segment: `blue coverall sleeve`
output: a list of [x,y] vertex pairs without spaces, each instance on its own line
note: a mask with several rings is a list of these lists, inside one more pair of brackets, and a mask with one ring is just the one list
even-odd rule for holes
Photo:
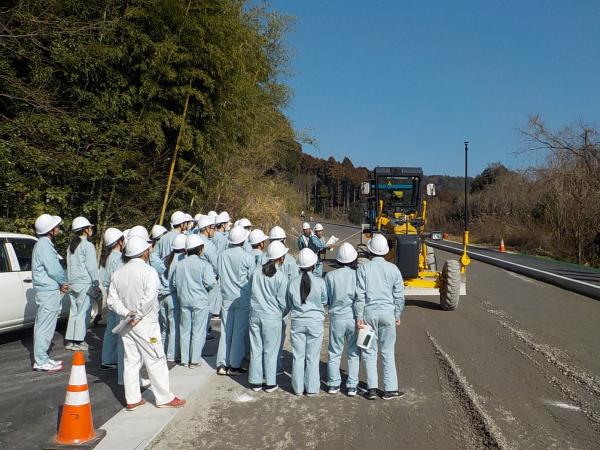
[[356,299],[354,305],[354,309],[357,320],[363,320],[365,303],[366,301],[366,272],[364,266],[362,266],[357,269],[357,278]]
[[321,301],[322,305],[326,306],[328,302],[328,298],[326,284],[324,281],[321,285]]
[[399,320],[405,304],[404,293],[404,288],[403,279],[400,272],[398,270],[397,276],[393,288],[393,295],[395,307],[395,316],[396,320]]
[[327,295],[327,304],[330,309],[334,300],[333,283],[330,281],[331,279],[328,274],[325,278],[326,291]]
[[98,268],[96,262],[96,251],[94,245],[88,242],[88,244],[85,249],[85,266],[88,273],[92,281],[92,285],[96,287],[99,285],[99,275]]
[[56,255],[50,253],[52,252],[44,250],[42,257],[42,263],[45,269],[47,274],[51,279],[55,281],[61,286],[66,282],[66,277],[65,272]]
[[207,291],[211,290],[217,285],[217,281],[212,266],[208,263],[205,267],[204,273],[202,278],[203,284]]
[[287,277],[283,277],[283,281],[281,283],[277,292],[277,301],[279,305],[282,315],[286,315],[288,311],[287,294],[287,290],[289,283]]
[[326,245],[315,235],[313,235],[310,237],[310,241],[315,248],[319,251],[326,249]]

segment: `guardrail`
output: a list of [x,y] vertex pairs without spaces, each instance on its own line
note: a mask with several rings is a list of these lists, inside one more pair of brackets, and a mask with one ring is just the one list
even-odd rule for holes
[[[600,301],[600,286],[571,278],[543,270],[531,267],[486,255],[468,249],[468,254],[471,258],[517,273],[554,285],[558,287],[590,297]],[[427,243],[433,247],[460,255],[463,250],[436,241],[428,240]]]

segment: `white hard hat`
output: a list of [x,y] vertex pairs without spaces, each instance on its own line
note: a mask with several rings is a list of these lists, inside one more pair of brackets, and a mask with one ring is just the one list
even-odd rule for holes
[[304,222],[302,226],[302,229],[305,230],[307,229],[311,229],[311,227],[309,223],[308,222]]
[[144,226],[138,225],[135,226],[129,230],[128,239],[130,239],[133,237],[139,237],[147,241],[151,241],[150,237],[147,230]]
[[227,222],[231,221],[231,218],[228,212],[227,211],[223,211],[220,213],[220,217],[221,216],[227,219]]
[[279,226],[275,226],[270,230],[269,235],[269,239],[271,240],[286,239],[286,234],[285,230],[281,227]]
[[194,249],[194,248],[205,245],[205,242],[203,238],[199,235],[195,234],[191,234],[186,237],[185,244],[185,249],[188,250]]
[[298,259],[298,264],[299,268],[309,268],[313,266],[318,262],[318,258],[316,254],[312,250],[308,248],[304,248],[299,252]]
[[216,218],[218,214],[216,211],[215,211],[212,210],[207,213],[207,216],[211,217]]
[[126,245],[125,254],[127,257],[132,258],[139,256],[152,246],[152,245],[142,238],[138,236],[134,236],[129,238]]
[[281,241],[275,241],[270,243],[267,249],[267,258],[270,260],[275,260],[280,258],[287,254],[289,250]]
[[242,227],[236,226],[237,227],[233,227],[229,233],[228,239],[229,243],[236,245],[239,244],[243,243],[248,238],[249,234],[247,230]]
[[233,224],[234,227],[239,225],[239,220],[236,220]]
[[320,231],[324,230],[324,228],[322,224],[318,223],[317,223],[314,228],[314,231]]
[[205,217],[204,215],[199,218],[197,222],[198,226],[199,229],[202,230],[207,227],[215,224],[215,218],[207,215]]
[[171,215],[171,219],[170,220],[171,226],[175,227],[187,221],[186,214],[181,211],[176,211]]
[[256,229],[250,232],[248,240],[251,245],[257,245],[262,242],[266,241],[268,238],[267,234],[266,236],[263,231],[259,229]]
[[215,223],[218,225],[219,224],[228,223],[230,219],[228,214],[225,212],[217,215],[215,219]]
[[357,252],[353,246],[347,242],[343,242],[337,251],[336,257],[337,261],[343,264],[347,264],[352,262],[356,260],[358,256]]
[[74,231],[78,231],[88,227],[94,226],[84,217],[80,216],[73,219],[72,226],[72,230]]
[[37,235],[44,235],[48,233],[61,223],[62,219],[58,216],[52,216],[48,214],[43,214],[37,218],[35,222],[35,229]]
[[127,229],[123,231],[123,236],[126,243],[129,237],[129,235],[130,229]]
[[204,215],[200,213],[198,213],[194,216],[194,220],[197,221]]
[[195,220],[194,219],[190,214],[186,213],[183,214],[185,214],[186,222],[190,222]]
[[185,249],[186,240],[187,236],[184,234],[178,234],[174,240],[172,246],[172,250],[181,250]]
[[389,248],[387,240],[384,235],[378,233],[373,235],[371,239],[367,243],[367,247],[371,253],[375,255],[382,256],[386,255],[389,251]]
[[167,233],[167,229],[161,225],[157,224],[154,224],[151,230],[151,238],[156,240],[157,239],[161,236]]
[[107,229],[104,233],[104,238],[105,244],[107,247],[111,247],[117,243],[117,241],[123,237],[123,233],[119,230],[116,228],[112,228],[112,227]]
[[249,219],[245,218],[243,218],[238,221],[238,225],[244,228],[253,226]]

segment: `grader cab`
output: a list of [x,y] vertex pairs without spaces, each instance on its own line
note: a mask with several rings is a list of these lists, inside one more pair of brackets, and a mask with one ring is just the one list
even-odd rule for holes
[[[427,245],[427,239],[441,239],[441,232],[426,232],[427,201],[423,199],[422,190],[423,173],[421,168],[401,167],[376,167],[372,173],[369,181],[363,183],[362,192],[365,202],[365,219],[361,242],[365,242],[374,233],[383,233],[387,238],[391,250],[385,259],[397,265],[403,276],[406,296],[439,295],[441,307],[446,310],[455,310],[458,306],[461,295],[466,295],[466,272],[467,260],[460,261],[450,259],[445,262],[441,271],[437,271],[437,265],[433,248]],[[435,186],[426,185],[426,195],[435,196]]]

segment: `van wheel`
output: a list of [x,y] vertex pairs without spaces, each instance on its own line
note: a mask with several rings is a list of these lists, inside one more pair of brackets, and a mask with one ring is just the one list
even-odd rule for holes
[[456,310],[459,304],[461,279],[460,274],[460,262],[457,260],[447,260],[444,264],[440,278],[442,284],[440,288],[440,304],[442,308],[447,311],[451,311]]

